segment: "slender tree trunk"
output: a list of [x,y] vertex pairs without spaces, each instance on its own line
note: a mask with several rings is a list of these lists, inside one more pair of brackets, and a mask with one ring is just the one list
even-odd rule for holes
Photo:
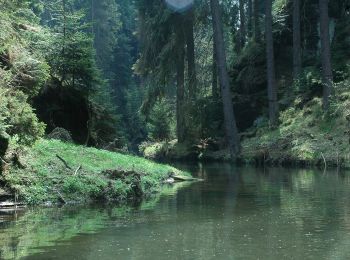
[[255,42],[259,42],[260,40],[260,26],[259,9],[259,0],[253,0],[253,7],[254,25],[254,36]]
[[62,0],[63,16],[64,23],[63,26],[63,34],[65,40],[66,34],[66,19],[67,21],[66,16],[66,0]]
[[245,0],[239,0],[239,4],[240,22],[240,44],[242,48],[244,47],[246,40],[246,30],[245,13],[244,7],[245,5]]
[[248,0],[248,6],[247,11],[248,21],[247,25],[248,31],[248,37],[251,38],[253,34],[253,0]]
[[91,28],[91,32],[93,36],[94,34],[94,25],[95,27],[94,22],[95,19],[94,14],[95,10],[94,5],[94,0],[91,0],[91,24],[92,22]]
[[266,19],[265,24],[266,44],[267,66],[267,71],[268,91],[269,113],[270,124],[275,126],[277,122],[278,110],[277,91],[275,75],[274,56],[273,36],[272,27],[272,0],[265,0],[266,6],[265,8],[266,12],[265,17]]
[[[62,55],[65,59],[66,46],[66,42],[67,26],[66,7],[66,0],[62,0],[63,16],[63,42],[62,51]],[[63,64],[62,73],[62,85],[65,80],[66,76],[66,68],[65,64]]]
[[215,39],[213,42],[213,56],[212,73],[212,95],[216,100],[219,96],[218,89],[218,69],[216,61],[216,48]]
[[86,101],[86,105],[88,112],[88,119],[86,123],[87,130],[87,134],[85,142],[85,146],[88,146],[90,141],[93,127],[92,111],[92,107],[90,102],[89,99],[89,90],[88,92]]
[[232,99],[232,95],[230,90],[229,77],[227,72],[226,63],[226,55],[224,43],[223,31],[219,6],[218,0],[210,0],[211,9],[212,15],[213,28],[214,36],[214,40],[216,44],[216,59],[218,68],[221,90],[223,105],[225,124],[226,136],[229,146],[230,153],[232,158],[236,157],[240,150],[239,140],[235,117],[233,109]]
[[329,99],[332,94],[333,90],[333,78],[331,62],[330,40],[329,31],[329,27],[328,4],[328,0],[319,0],[320,22],[320,29],[321,51],[322,68],[323,84],[323,108],[326,112],[329,107]]
[[176,38],[177,53],[176,66],[177,74],[176,78],[177,84],[177,98],[176,107],[177,129],[177,137],[179,143],[183,143],[186,139],[185,112],[185,97],[184,93],[185,88],[184,84],[185,56],[185,38],[183,24],[183,18],[181,14],[178,14],[179,23],[177,24],[176,33]]
[[191,9],[188,14],[187,17],[186,32],[187,54],[188,67],[189,87],[189,93],[190,99],[191,99],[195,100],[196,96],[197,88],[196,67],[195,62],[195,56],[194,35],[194,11],[195,10]]
[[295,82],[300,79],[301,74],[302,70],[301,46],[301,38],[300,17],[300,0],[293,0],[293,77]]

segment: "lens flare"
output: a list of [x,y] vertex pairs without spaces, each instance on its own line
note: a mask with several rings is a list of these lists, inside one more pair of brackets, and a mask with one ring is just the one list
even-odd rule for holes
[[165,0],[165,1],[169,8],[173,10],[174,11],[179,12],[183,12],[189,9],[193,5],[194,1],[195,0]]

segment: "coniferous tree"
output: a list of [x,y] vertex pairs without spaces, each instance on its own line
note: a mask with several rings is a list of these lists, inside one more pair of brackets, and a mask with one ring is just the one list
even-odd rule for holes
[[179,143],[183,143],[186,139],[186,135],[187,135],[186,131],[185,108],[185,53],[185,45],[184,24],[184,20],[183,15],[179,13],[177,16],[176,40],[176,48],[177,52],[176,65],[176,85],[177,89],[176,94],[176,106],[177,128],[177,137]]
[[320,24],[320,29],[321,51],[322,70],[323,90],[323,108],[327,111],[329,107],[329,99],[332,94],[333,90],[333,77],[331,61],[331,55],[329,27],[329,19],[328,8],[329,0],[319,0]]
[[[142,68],[143,75],[152,78],[156,87],[150,88],[142,109],[146,114],[154,104],[157,97],[164,95],[167,91],[167,86],[173,84],[174,76],[176,81],[176,112],[177,138],[179,143],[184,143],[193,139],[189,126],[191,119],[193,107],[191,105],[195,99],[196,79],[193,26],[194,18],[194,10],[190,10],[186,12],[170,12],[162,1],[160,5],[151,5],[141,2],[140,5],[140,15],[143,20],[142,25],[143,26],[142,35],[147,34],[142,39],[142,50],[141,57],[136,65],[137,68]],[[188,77],[185,78],[186,58],[187,58]]]
[[51,52],[47,53],[49,62],[51,66],[52,73],[61,84],[63,86],[70,86],[75,88],[79,88],[87,92],[93,89],[94,84],[98,82],[99,80],[98,72],[94,58],[93,41],[93,36],[85,31],[90,26],[87,24],[86,13],[82,10],[77,10],[75,7],[75,1],[71,0],[63,0],[53,3],[48,1],[45,6],[48,13],[49,11],[51,19],[44,22],[53,30],[55,35],[52,39],[51,48],[52,46]]
[[246,27],[245,4],[245,0],[239,0],[239,7],[240,25],[240,48],[243,48],[245,44],[246,38]]
[[226,53],[224,43],[223,31],[219,4],[218,0],[210,0],[210,4],[211,8],[214,38],[216,49],[216,59],[218,68],[222,99],[223,103],[223,108],[225,120],[225,124],[226,138],[227,139],[230,152],[232,158],[236,157],[240,150],[240,146],[236,121],[233,109],[232,98],[229,81],[229,77],[227,72],[226,63]]
[[121,15],[115,0],[91,0],[90,6],[91,24],[92,33],[94,38],[94,47],[96,51],[96,62],[98,66],[102,71],[104,75],[104,77],[110,80],[113,78],[113,70],[111,67],[114,60],[114,55],[113,51],[118,43],[118,33],[121,27]]
[[253,11],[254,29],[254,38],[256,42],[259,42],[260,40],[260,19],[259,4],[259,0],[253,0]]
[[248,0],[247,15],[247,25],[248,37],[251,38],[253,34],[253,0]]
[[265,0],[265,29],[266,45],[267,75],[268,87],[267,85],[268,93],[269,115],[270,125],[276,125],[278,117],[278,109],[277,90],[275,74],[275,69],[274,46],[273,40],[272,15],[272,0]]
[[301,45],[301,37],[300,18],[301,20],[300,13],[300,0],[293,0],[293,75],[294,81],[295,81],[299,80],[302,70]]
[[213,47],[212,51],[213,55],[212,59],[213,63],[212,66],[212,95],[214,99],[217,99],[219,95],[218,84],[218,69],[216,61],[216,47],[215,40],[213,40]]
[[187,55],[188,69],[188,73],[189,83],[188,81],[189,89],[189,95],[190,99],[195,100],[195,98],[197,90],[197,77],[196,73],[195,54],[194,32],[194,7],[187,11],[186,20],[186,35]]
[[[97,65],[94,44],[95,33],[92,28],[91,17],[91,2],[81,2],[77,0],[62,0],[55,2],[44,0],[43,24],[52,31],[54,35],[50,40],[50,50],[46,54],[47,59],[51,68],[52,87],[61,89],[61,93],[69,93],[77,99],[81,98],[84,102],[82,109],[87,110],[87,121],[82,127],[86,128],[87,135],[84,143],[98,145],[111,140],[117,136],[117,124],[118,118],[116,110],[111,100],[110,89]],[[73,128],[77,126],[73,125],[64,125]],[[56,127],[54,120],[50,125]],[[80,135],[79,143],[82,137]],[[64,104],[57,104],[59,105],[64,106]],[[42,108],[42,111],[47,110]]]

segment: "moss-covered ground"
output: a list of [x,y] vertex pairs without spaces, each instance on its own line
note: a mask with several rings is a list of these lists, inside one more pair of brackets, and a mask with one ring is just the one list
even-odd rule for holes
[[303,104],[303,100],[296,98],[292,107],[280,113],[280,123],[278,127],[272,129],[267,125],[256,128],[255,136],[242,141],[242,157],[246,162],[257,161],[262,163],[283,164],[326,165],[329,166],[350,167],[350,93],[346,90],[345,86],[336,86],[337,96],[332,100],[329,112],[325,113],[322,108],[322,103],[320,98],[315,98]]
[[173,176],[182,176],[186,179],[190,177],[189,173],[180,171],[168,165],[158,164],[146,159],[128,155],[74,145],[54,140],[40,140],[32,147],[20,155],[20,166],[11,166],[1,174],[1,182],[21,200],[28,204],[38,204],[48,202],[82,202],[98,200],[120,202],[142,197],[146,197],[159,191],[164,181]]

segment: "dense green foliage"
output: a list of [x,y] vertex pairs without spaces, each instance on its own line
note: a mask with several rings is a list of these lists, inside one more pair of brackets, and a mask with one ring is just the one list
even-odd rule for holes
[[[35,204],[50,201],[54,202],[85,201],[100,199],[115,201],[124,201],[130,198],[144,197],[158,190],[164,180],[180,172],[169,166],[158,165],[143,159],[75,145],[43,140],[44,135],[56,129],[65,129],[69,131],[75,143],[113,150],[120,149],[126,150],[146,138],[146,126],[138,111],[142,102],[142,92],[137,78],[133,76],[132,68],[137,56],[134,20],[137,12],[129,1],[88,1],[70,0],[50,1],[46,0],[30,1],[17,1],[0,1],[1,12],[0,24],[3,29],[0,34],[0,162],[1,169],[0,185],[19,196],[20,199],[30,204]],[[65,132],[66,139],[70,140],[69,132]]]
[[27,96],[23,92],[19,91],[15,91],[4,89],[0,97],[1,106],[0,115],[0,134],[5,137],[11,136],[12,141],[16,142],[23,145],[29,145],[33,144],[36,140],[44,135],[45,128],[45,124],[39,122],[34,112],[32,107],[27,103]]
[[[115,107],[111,102],[106,85],[103,81],[95,62],[92,35],[85,31],[90,27],[86,20],[83,10],[75,10],[73,1],[66,1],[64,7],[60,1],[55,3],[43,2],[37,8],[33,8],[34,3],[27,1],[16,1],[11,4],[5,3],[1,11],[2,17],[0,21],[4,29],[0,36],[0,59],[1,63],[0,70],[1,78],[0,83],[2,103],[1,118],[2,131],[8,134],[21,144],[30,144],[44,134],[44,125],[38,122],[37,116],[47,124],[47,132],[57,126],[57,111],[68,109],[57,103],[42,103],[42,98],[54,93],[68,96],[79,95],[87,119],[84,123],[86,139],[93,138],[93,143],[98,144],[112,140],[117,136],[117,120]],[[33,100],[38,111],[36,116],[33,112]],[[66,127],[73,132],[74,126],[67,125]],[[41,13],[43,18],[39,19]]]

